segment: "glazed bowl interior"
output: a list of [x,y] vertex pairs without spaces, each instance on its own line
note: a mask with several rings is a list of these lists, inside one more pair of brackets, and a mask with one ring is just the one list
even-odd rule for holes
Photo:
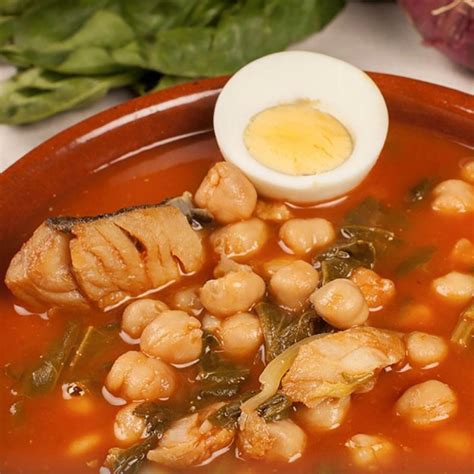
[[[48,204],[52,198],[66,193],[93,172],[116,161],[129,158],[149,148],[211,130],[214,106],[220,90],[229,78],[223,77],[189,83],[127,102],[90,118],[62,132],[33,150],[0,175],[0,234],[3,238],[0,253],[0,271],[4,274],[8,263],[15,252],[47,213]],[[371,73],[372,77],[380,88],[387,102],[391,119],[398,119],[444,134],[468,146],[474,147],[474,97],[453,90],[422,82],[390,75]]]

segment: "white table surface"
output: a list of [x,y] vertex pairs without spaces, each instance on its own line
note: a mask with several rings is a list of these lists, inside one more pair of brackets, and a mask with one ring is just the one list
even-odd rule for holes
[[[320,52],[340,58],[366,70],[390,73],[411,77],[443,85],[474,94],[474,74],[455,65],[435,50],[422,46],[420,37],[409,23],[403,12],[394,4],[364,4],[352,3],[323,31],[312,36],[290,48]],[[18,127],[0,125],[0,172],[27,152],[49,137],[83,119],[133,96],[126,90],[117,90],[108,94],[104,99],[85,108],[67,112],[36,124]],[[0,80],[12,74],[13,68],[0,64]]]

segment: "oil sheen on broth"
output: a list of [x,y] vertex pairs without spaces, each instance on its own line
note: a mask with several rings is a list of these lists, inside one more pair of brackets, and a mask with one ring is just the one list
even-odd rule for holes
[[[151,446],[149,459],[164,466],[162,472],[181,472],[191,464],[210,463],[194,468],[197,472],[296,472],[422,472],[471,472],[474,422],[472,355],[465,333],[469,328],[469,305],[472,298],[472,178],[468,149],[439,135],[392,120],[388,141],[379,161],[363,184],[334,205],[299,207],[255,199],[244,183],[240,188],[252,200],[238,207],[239,214],[222,213],[222,201],[203,188],[194,196],[199,207],[209,207],[218,223],[201,225],[200,233],[206,253],[199,270],[143,299],[105,313],[92,304],[87,310],[62,307],[41,314],[25,315],[7,289],[1,288],[0,310],[3,318],[1,362],[1,464],[3,472],[98,472],[112,447],[123,448],[142,441],[146,422],[166,425],[164,438]],[[50,215],[97,215],[128,206],[159,203],[163,198],[197,190],[206,174],[220,157],[211,135],[204,135],[152,150],[99,172],[68,195],[52,200]],[[258,377],[271,360],[299,338],[331,332],[300,348],[269,407],[261,404],[236,423],[216,403],[228,403],[259,389]],[[66,333],[88,343],[74,348],[54,384],[42,393],[35,393],[27,376],[41,364],[37,357],[52,353]],[[344,356],[349,349],[359,354],[357,358],[346,357],[342,373],[337,361],[321,380],[309,371],[317,391],[305,388],[299,375],[312,367],[328,367],[321,357],[327,347]],[[164,382],[147,392],[140,384],[134,393],[127,364],[157,373]],[[223,277],[228,285],[236,281],[245,285],[246,306],[233,305],[213,290]],[[357,256],[343,281],[330,260],[335,245]],[[207,436],[197,451],[185,442],[176,448],[179,430],[198,429]],[[270,325],[275,314],[289,329],[273,341],[263,323]],[[333,294],[351,302],[343,317],[330,302]],[[222,377],[221,393],[229,398],[215,397],[213,369]],[[193,362],[204,346],[218,357]],[[233,179],[232,170],[213,168],[222,180]],[[370,372],[357,373],[363,361],[371,360]],[[166,335],[179,333],[178,347]],[[366,236],[367,228],[379,227],[375,236]],[[290,330],[296,320],[304,335]],[[455,327],[461,329],[454,343],[450,341]],[[149,397],[155,404],[143,406],[141,402]],[[139,407],[149,418],[135,415]],[[305,283],[292,289],[294,279]],[[427,406],[432,402],[436,408],[434,415]],[[243,460],[235,457],[236,444]],[[428,402],[417,406],[417,397]]]

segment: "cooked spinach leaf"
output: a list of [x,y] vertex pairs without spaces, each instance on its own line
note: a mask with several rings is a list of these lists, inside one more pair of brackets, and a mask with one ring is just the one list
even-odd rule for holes
[[359,240],[370,242],[375,248],[377,256],[384,256],[392,249],[401,244],[401,241],[394,232],[378,227],[372,227],[361,225],[346,225],[341,228],[341,235],[348,240]]
[[277,392],[275,395],[260,405],[257,409],[257,413],[268,422],[281,420],[286,418],[290,415],[292,407],[292,402],[287,396],[280,392]]
[[422,266],[428,262],[436,251],[437,250],[435,246],[424,246],[416,250],[398,265],[396,269],[396,273],[398,276],[402,276]]
[[403,212],[392,209],[375,198],[371,196],[369,196],[362,201],[357,207],[347,213],[344,219],[343,226],[355,225],[359,225],[371,227],[380,227],[385,229],[394,230],[407,227],[408,223],[407,219]]
[[[120,326],[117,322],[99,327],[88,326],[65,372],[65,378],[68,384],[72,384],[84,390],[99,391],[103,383],[107,372],[110,368],[112,361],[109,363],[101,361],[104,352],[116,343],[119,339]],[[75,388],[71,386],[71,391]]]
[[114,474],[136,474],[146,460],[146,456],[148,452],[156,447],[158,442],[175,417],[172,410],[167,407],[151,402],[144,402],[137,406],[132,414],[144,418],[146,422],[146,438],[142,441],[126,449],[116,448],[111,449],[107,455],[106,464]]
[[462,347],[466,348],[470,346],[473,342],[474,330],[474,300],[469,305],[460,315],[451,336],[451,341],[456,344]]
[[260,302],[255,308],[261,324],[264,337],[265,353],[267,363],[273,359],[289,347],[304,338],[320,332],[324,332],[328,330],[328,326],[318,317],[314,311],[308,311],[299,316],[292,315],[277,305],[266,302]]
[[409,190],[406,198],[408,202],[414,204],[423,201],[427,197],[429,193],[432,189],[434,185],[434,179],[430,178],[424,178],[416,184],[411,188]]
[[[237,428],[239,418],[241,414],[241,404],[255,395],[257,391],[251,391],[244,394],[238,398],[224,405],[209,417],[209,421],[215,425],[222,428],[233,429]],[[293,402],[281,392],[277,392],[275,395],[257,407],[257,412],[266,422],[276,421],[287,418],[291,412]]]
[[318,255],[315,262],[316,266],[320,265],[322,276],[322,281],[323,285],[337,278],[348,278],[354,269],[361,267],[372,269],[375,265],[376,253],[374,244],[363,240],[355,240],[353,241],[345,241],[337,243]]
[[198,404],[203,401],[212,398],[231,398],[237,394],[241,386],[247,379],[250,372],[248,368],[234,363],[223,356],[217,338],[210,333],[206,332],[203,336],[203,350],[199,364],[199,372],[197,378],[197,390],[192,400],[192,404]]
[[28,397],[32,397],[48,393],[54,389],[61,374],[79,338],[81,330],[81,323],[77,320],[69,320],[66,324],[63,334],[50,347],[40,358],[37,364],[23,373],[20,383],[20,394]]

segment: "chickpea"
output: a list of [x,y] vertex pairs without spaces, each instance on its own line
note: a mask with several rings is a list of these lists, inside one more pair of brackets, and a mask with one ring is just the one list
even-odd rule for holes
[[295,423],[289,419],[285,419],[283,420],[267,423],[268,432],[272,442],[269,451],[266,452],[265,459],[273,461],[282,461],[291,462],[301,457],[306,447],[307,439],[305,432]]
[[462,179],[472,184],[474,184],[474,159],[471,159],[467,161],[461,166],[461,175]]
[[434,199],[431,206],[433,210],[446,214],[456,214],[472,212],[474,211],[474,188],[472,185],[461,180],[451,179],[443,182],[436,186],[433,191]]
[[220,278],[207,281],[204,286],[200,289],[200,298],[203,305],[210,313],[218,317],[226,317],[241,312],[246,312],[265,295],[265,284],[262,278],[253,272],[238,270],[240,271],[231,272]]
[[468,239],[463,238],[457,241],[451,253],[451,258],[453,262],[459,265],[466,267],[474,267],[474,243]]
[[221,255],[221,259],[214,269],[213,274],[215,278],[219,278],[231,272],[243,271],[252,272],[252,267],[244,264],[238,263],[224,255]]
[[448,345],[442,337],[432,335],[416,331],[407,335],[405,339],[409,359],[412,364],[423,367],[433,364],[437,364],[443,361],[446,357],[448,353]]
[[172,367],[160,360],[150,358],[138,351],[129,351],[120,356],[114,363],[106,379],[106,387],[113,394],[130,401],[149,400],[154,400],[162,398],[167,398],[173,395],[177,387],[177,377]]
[[147,299],[140,299],[129,304],[124,310],[122,318],[122,329],[130,336],[134,338],[139,338],[146,326],[162,312],[169,309],[167,305],[159,300]]
[[342,398],[325,398],[316,406],[312,408],[305,406],[301,406],[297,412],[298,421],[300,421],[302,425],[310,431],[316,432],[336,429],[341,425],[349,410],[350,406],[350,395]]
[[291,218],[292,216],[291,212],[285,204],[281,203],[271,202],[267,202],[259,200],[257,203],[255,210],[255,214],[259,219],[266,220],[276,222],[282,222],[287,220]]
[[201,323],[195,318],[182,311],[176,310],[169,310],[163,312],[152,321],[145,329],[142,334],[140,346],[142,352],[150,356],[159,358],[169,363],[181,364],[192,362],[198,358],[202,349],[202,336]]
[[449,452],[451,454],[465,456],[472,455],[473,443],[474,440],[466,429],[466,431],[454,428],[446,429],[437,433],[435,440],[437,445],[442,449]]
[[350,278],[360,289],[366,300],[370,309],[380,308],[387,305],[392,300],[395,295],[395,286],[392,280],[381,278],[376,272],[363,267],[359,267],[353,271]]
[[455,393],[448,385],[436,380],[430,380],[413,386],[406,390],[396,403],[395,408],[398,415],[403,417],[413,424],[418,427],[425,427],[447,419],[454,415],[457,410],[457,401]]
[[257,200],[257,194],[253,185],[241,171],[235,166],[226,162],[219,162],[211,168],[201,183],[195,195],[195,200],[198,206],[208,209],[219,223],[226,224],[247,219],[251,216],[254,211]]
[[339,329],[345,329],[365,323],[369,314],[368,306],[364,297],[358,286],[348,279],[337,279],[328,283],[313,293],[310,297],[311,302],[318,313],[326,322]]
[[448,302],[453,303],[466,304],[474,295],[474,276],[468,274],[457,272],[451,272],[432,281],[432,287],[436,293],[443,299]]
[[253,218],[248,220],[228,225],[216,231],[211,235],[210,240],[215,252],[222,255],[232,258],[238,261],[243,261],[253,256],[261,250],[265,244],[268,238],[268,229],[266,224],[261,219]]
[[430,307],[424,304],[416,302],[410,302],[402,306],[400,310],[398,322],[398,327],[404,330],[416,328],[424,328],[432,326],[435,319],[433,311]]
[[308,263],[302,260],[298,260],[280,269],[271,277],[269,285],[269,290],[277,302],[281,305],[291,310],[299,310],[305,307],[309,302],[309,297],[315,290],[319,282],[319,273]]
[[263,336],[258,317],[250,313],[240,313],[229,317],[222,321],[218,333],[222,344],[222,348],[229,357],[237,359],[244,359],[253,356],[257,351],[263,342]]
[[202,319],[202,328],[206,331],[213,333],[217,333],[220,329],[222,320],[214,316],[206,313]]
[[139,404],[140,403],[131,403],[120,409],[116,416],[114,424],[114,433],[117,440],[121,442],[122,445],[127,446],[131,446],[140,440],[144,435],[146,427],[146,423],[144,418],[134,415],[134,411]]
[[262,273],[265,278],[270,278],[278,271],[282,268],[296,261],[297,261],[297,257],[289,255],[278,257],[268,261],[264,262],[262,266]]
[[290,250],[296,254],[301,255],[306,254],[318,248],[323,247],[335,239],[335,232],[331,223],[325,219],[317,218],[309,219],[293,219],[289,220],[282,225],[279,232],[279,237]]
[[195,315],[199,315],[202,311],[203,308],[198,296],[199,286],[193,286],[191,287],[183,288],[175,292],[172,299],[172,306],[176,309]]
[[352,458],[355,464],[363,468],[374,471],[378,471],[380,469],[389,465],[393,460],[395,452],[395,447],[392,442],[383,437],[364,434],[356,434],[346,442],[346,447],[348,447]]

